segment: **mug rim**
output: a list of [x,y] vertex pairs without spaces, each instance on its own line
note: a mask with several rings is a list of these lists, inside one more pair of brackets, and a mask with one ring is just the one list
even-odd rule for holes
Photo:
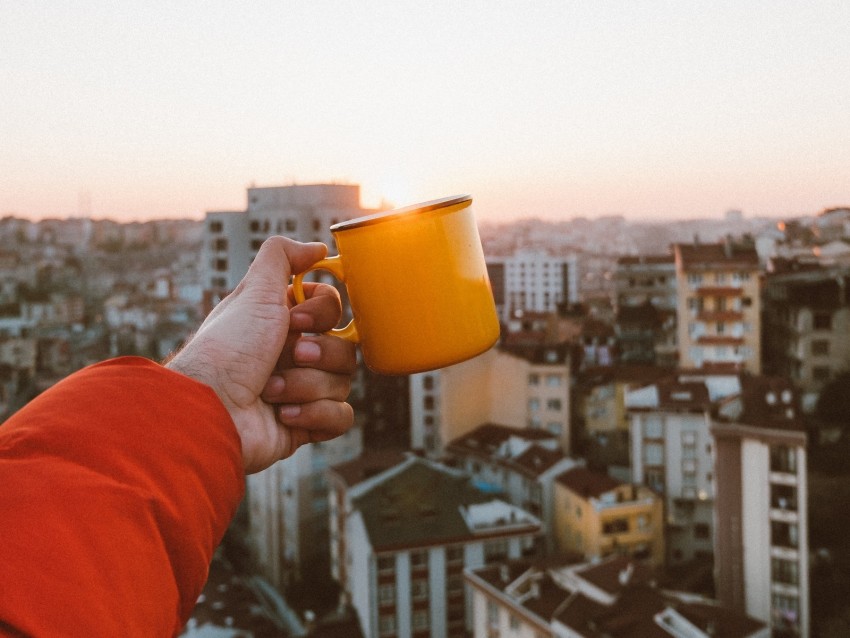
[[423,213],[472,201],[472,197],[468,195],[455,195],[411,205],[396,209],[376,213],[336,223],[330,227],[330,232],[337,232],[379,223],[398,217],[412,213],[416,214]]

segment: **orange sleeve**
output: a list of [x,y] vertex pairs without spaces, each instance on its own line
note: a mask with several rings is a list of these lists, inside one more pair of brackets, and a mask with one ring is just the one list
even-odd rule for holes
[[171,636],[180,632],[205,584],[209,563],[244,493],[240,439],[226,410],[211,388],[142,358],[125,357],[92,366],[74,374],[43,393],[0,427],[0,634],[38,636]]

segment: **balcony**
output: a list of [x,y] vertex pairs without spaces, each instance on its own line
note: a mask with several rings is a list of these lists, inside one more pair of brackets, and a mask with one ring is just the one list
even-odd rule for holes
[[696,294],[702,297],[713,297],[717,296],[726,297],[730,297],[741,296],[743,293],[743,287],[727,286],[702,286],[695,289]]
[[696,339],[697,344],[701,345],[720,346],[739,346],[745,343],[744,339],[739,337],[724,335],[702,335]]

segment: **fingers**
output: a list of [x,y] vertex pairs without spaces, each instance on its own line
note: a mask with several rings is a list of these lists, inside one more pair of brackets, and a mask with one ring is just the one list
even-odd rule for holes
[[354,411],[348,403],[325,400],[305,404],[280,406],[277,410],[277,417],[282,426],[288,430],[289,448],[284,456],[291,456],[301,445],[331,440],[347,432],[354,423]]
[[295,403],[311,401],[324,397],[344,400],[350,391],[351,377],[356,369],[355,345],[332,336],[318,335],[301,337],[295,343],[291,351],[292,361],[291,367],[279,368],[269,379],[261,395],[262,399],[269,403]]
[[299,332],[324,332],[330,330],[338,324],[342,315],[342,307],[339,293],[332,285],[309,282],[304,282],[305,301],[299,304],[295,303],[294,295],[290,285],[288,293],[291,308],[290,315],[290,329]]
[[327,247],[323,244],[317,242],[309,243],[301,243],[282,236],[272,236],[265,240],[261,246],[247,273],[237,288],[237,291],[243,288],[249,288],[253,286],[285,290],[291,275],[305,271],[313,264],[322,259],[327,253]]

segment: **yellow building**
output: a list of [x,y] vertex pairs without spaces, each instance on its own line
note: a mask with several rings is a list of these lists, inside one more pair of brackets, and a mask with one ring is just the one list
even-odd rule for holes
[[603,473],[583,468],[574,468],[556,476],[554,495],[554,518],[556,547],[563,553],[579,553],[590,561],[617,554],[631,556],[654,565],[662,565],[664,556],[663,535],[663,501],[647,487],[622,483]]
[[677,282],[677,313],[680,368],[715,368],[737,370],[743,369],[758,375],[761,369],[760,306],[760,279],[758,255],[754,249],[743,249],[728,243],[710,244],[678,244],[674,246]]

